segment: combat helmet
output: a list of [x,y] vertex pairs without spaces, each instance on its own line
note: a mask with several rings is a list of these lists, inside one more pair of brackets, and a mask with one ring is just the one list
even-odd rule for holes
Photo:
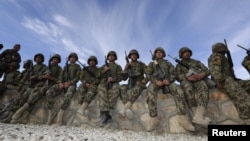
[[191,56],[192,56],[192,50],[187,47],[182,47],[179,51],[179,58],[182,58],[182,54],[186,51],[189,51]]
[[54,58],[58,58],[60,64],[61,60],[61,56],[58,54],[54,54],[50,59],[50,63],[53,59]]
[[137,50],[136,49],[132,49],[129,53],[128,55],[128,59],[129,57],[130,59],[132,54],[136,54],[137,56],[137,58],[139,58],[139,54]]
[[90,60],[94,60],[96,63],[97,66],[98,62],[98,61],[96,57],[94,56],[90,56],[87,61],[89,65]]
[[28,66],[32,65],[32,60],[27,60],[25,61],[24,62],[23,67],[24,69]]
[[34,57],[34,61],[36,61],[36,57],[40,56],[42,58],[42,62],[44,62],[44,55],[41,53],[37,53]]
[[107,57],[110,55],[114,55],[115,56],[115,60],[117,60],[117,55],[115,51],[109,51],[107,55]]
[[165,50],[161,47],[157,47],[154,52],[154,56],[155,56],[157,51],[159,51],[163,53],[163,57],[167,56],[166,55],[166,54]]
[[70,59],[70,57],[75,57],[77,62],[78,60],[78,55],[74,52],[73,52],[69,54],[68,59],[69,61]]
[[225,44],[218,42],[219,43],[215,43],[212,47],[212,52],[227,52],[228,50],[226,46],[225,45]]

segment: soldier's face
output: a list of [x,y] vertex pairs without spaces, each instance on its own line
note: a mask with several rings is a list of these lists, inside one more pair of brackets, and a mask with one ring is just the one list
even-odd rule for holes
[[76,57],[72,56],[71,58],[70,56],[70,63],[75,63],[76,61]]
[[41,63],[42,61],[42,57],[41,56],[37,56],[36,59],[36,63]]
[[108,56],[108,60],[111,62],[114,62],[115,60],[115,56],[112,54]]
[[185,59],[189,59],[191,55],[192,54],[188,51],[186,51],[182,53],[182,58]]
[[156,59],[162,59],[163,57],[163,53],[160,51],[156,51],[155,55]]
[[95,60],[90,60],[89,62],[89,66],[95,66],[96,64]]
[[137,54],[131,54],[130,58],[131,58],[132,61],[138,60],[136,59],[138,58]]
[[55,57],[52,59],[52,63],[54,64],[58,64],[59,63],[59,59]]

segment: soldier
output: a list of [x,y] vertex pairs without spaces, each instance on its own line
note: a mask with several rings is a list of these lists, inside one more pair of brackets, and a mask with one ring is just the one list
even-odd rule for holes
[[195,109],[192,107],[197,107],[196,111],[193,117],[192,118],[192,122],[198,124],[208,125],[211,120],[210,118],[204,116],[205,111],[207,107],[209,98],[209,89],[205,81],[205,80],[210,74],[209,70],[208,69],[204,64],[197,60],[191,58],[192,54],[192,50],[187,47],[182,47],[179,51],[179,58],[181,58],[181,63],[182,63],[191,67],[199,69],[200,71],[199,73],[186,76],[187,73],[188,75],[189,69],[184,66],[180,64],[176,64],[177,80],[179,81],[182,88],[184,92],[185,97],[190,108]]
[[[159,90],[165,87],[167,87],[167,88],[174,98],[175,100],[178,113],[179,117],[179,124],[184,128],[187,130],[191,131],[195,131],[195,129],[191,122],[187,119],[186,115],[185,106],[184,99],[185,101],[184,93],[180,86],[174,83],[176,78],[175,79],[176,74],[174,66],[171,63],[164,59],[166,55],[165,50],[161,47],[157,47],[154,52],[153,59],[154,61],[149,63],[149,64],[146,70],[146,75],[150,81],[150,83],[147,89],[147,102],[149,111],[150,121],[148,131],[152,131],[159,123],[158,119],[157,118],[158,114],[157,109],[157,94]],[[165,74],[163,79],[158,77],[159,73],[158,74],[159,71]],[[156,66],[159,65],[158,67]]]
[[228,94],[229,97],[234,103],[241,119],[246,119],[250,118],[250,105],[249,100],[250,102],[250,97],[248,93],[247,94],[246,89],[249,89],[249,81],[243,80],[238,80],[235,76],[233,72],[234,72],[232,67],[231,67],[227,57],[224,55],[229,51],[225,45],[225,44],[219,42],[212,45],[212,53],[208,59],[208,63],[210,72],[212,77],[216,83],[217,89],[224,91]]
[[100,127],[103,127],[106,123],[112,119],[112,118],[109,112],[114,109],[115,104],[116,105],[118,98],[120,94],[120,88],[119,83],[121,80],[121,76],[122,70],[121,66],[114,62],[117,60],[117,55],[115,51],[109,51],[107,55],[107,59],[105,61],[105,65],[104,65],[100,68],[101,70],[101,79],[97,89],[99,98],[99,106],[101,115],[100,116],[101,118],[100,123]]
[[[49,114],[48,119],[46,124],[49,125],[50,125],[53,119],[52,114],[52,109],[54,108],[55,98],[56,96],[60,94],[65,93],[64,98],[64,100],[60,108],[60,110],[57,114],[57,119],[56,124],[60,126],[63,122],[62,117],[63,119],[63,115],[66,109],[69,105],[72,97],[76,90],[76,84],[79,80],[79,74],[81,70],[81,68],[77,63],[76,65],[76,61],[78,61],[78,56],[76,53],[72,52],[73,53],[70,53],[67,60],[66,59],[66,64],[61,72],[59,77],[58,79],[58,83],[54,85],[49,89],[47,90],[46,95],[48,104]],[[68,65],[68,60],[71,63],[69,64]]]
[[83,115],[85,114],[85,110],[93,99],[94,99],[97,92],[97,87],[99,83],[100,71],[100,69],[96,66],[98,63],[98,61],[96,57],[94,56],[90,56],[87,61],[89,66],[87,67],[83,66],[83,70],[81,72],[80,76],[81,84],[78,88],[79,95],[78,100],[78,102],[81,106],[77,112]]
[[16,65],[20,65],[21,59],[21,57],[18,51],[20,50],[21,46],[20,44],[15,44],[13,48],[14,49],[7,49],[3,51],[0,55],[0,79],[6,70],[7,71],[9,68],[9,64],[13,63],[12,62],[16,63]]
[[[139,56],[139,54],[137,50],[133,49],[129,52],[128,56],[131,60],[130,64],[128,60],[126,61],[128,61],[125,67],[123,73],[124,71],[125,76],[123,79],[125,82],[128,78],[128,84],[122,87],[121,90],[121,95],[125,95],[121,97],[126,97],[126,101],[124,108],[118,113],[123,117],[127,116],[126,115],[126,110],[131,108],[133,103],[135,102],[140,95],[145,88],[146,90],[146,85],[148,81],[145,76],[146,65],[143,62],[139,61],[138,62]],[[127,94],[127,90],[130,90],[128,96]]]
[[30,79],[31,83],[30,89],[27,89],[24,94],[23,94],[26,99],[22,99],[24,103],[21,108],[18,109],[12,117],[12,119],[11,123],[15,123],[21,121],[21,117],[25,118],[25,116],[22,116],[25,111],[27,110],[31,110],[31,106],[36,103],[31,103],[31,100],[27,101],[32,93],[36,93],[37,91],[41,90],[42,87],[45,83],[46,79],[43,78],[44,73],[45,74],[47,66],[43,63],[44,61],[44,55],[40,53],[39,53],[34,56],[34,60],[36,63],[33,67],[31,71],[32,71],[32,73],[29,79]]
[[24,69],[17,77],[16,81],[19,82],[18,89],[18,95],[12,99],[13,100],[8,101],[8,107],[7,107],[0,112],[3,114],[5,114],[5,118],[1,119],[1,122],[8,123],[11,121],[11,118],[16,110],[18,110],[24,104],[28,97],[29,96],[27,92],[26,94],[25,91],[31,88],[29,78],[31,75],[30,76],[31,69],[33,66],[32,60],[26,60],[25,62],[24,60],[23,69]]

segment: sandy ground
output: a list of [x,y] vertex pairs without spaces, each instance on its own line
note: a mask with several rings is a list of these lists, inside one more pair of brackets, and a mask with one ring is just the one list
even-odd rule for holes
[[61,126],[55,127],[57,126],[35,125],[11,124],[6,124],[0,123],[0,140],[3,141],[60,141],[143,141],[182,141],[207,141],[207,136],[203,135],[204,136],[198,135],[174,134],[170,134],[158,135],[154,133],[144,132],[138,132],[123,130],[114,130],[99,128],[86,128],[66,126]]

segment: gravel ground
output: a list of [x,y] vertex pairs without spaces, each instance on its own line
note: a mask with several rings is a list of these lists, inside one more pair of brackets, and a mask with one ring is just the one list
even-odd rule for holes
[[123,130],[114,130],[98,128],[85,128],[65,126],[58,126],[60,127],[41,125],[34,125],[12,124],[6,124],[0,123],[0,141],[57,141],[167,141],[207,141],[207,136],[203,135],[203,136],[194,135],[178,134],[172,134],[156,135],[155,133],[143,132],[138,132]]

